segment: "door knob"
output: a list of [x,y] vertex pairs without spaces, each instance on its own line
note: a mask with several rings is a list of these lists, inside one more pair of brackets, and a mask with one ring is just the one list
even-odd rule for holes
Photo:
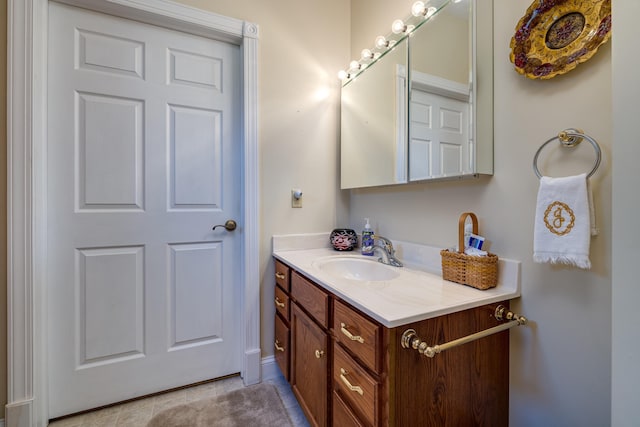
[[232,231],[236,229],[237,228],[237,224],[236,221],[232,220],[227,220],[224,225],[220,224],[219,225],[215,225],[212,230],[214,230],[218,227],[223,227],[228,231]]

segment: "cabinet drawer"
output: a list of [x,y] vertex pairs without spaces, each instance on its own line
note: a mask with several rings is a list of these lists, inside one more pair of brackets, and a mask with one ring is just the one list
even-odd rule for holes
[[275,263],[275,275],[276,283],[282,287],[286,292],[290,292],[290,268],[281,262],[276,260]]
[[275,295],[274,302],[276,310],[284,319],[288,322],[290,318],[290,303],[288,295],[278,286],[275,286]]
[[291,296],[319,323],[325,328],[329,328],[328,317],[329,295],[314,284],[296,272],[294,271],[291,277]]
[[335,337],[339,341],[364,363],[368,367],[376,372],[381,373],[381,347],[380,342],[381,330],[381,326],[369,320],[340,301],[335,301],[334,304],[333,328]]
[[356,414],[369,425],[378,425],[379,384],[344,351],[341,349],[340,345],[334,342],[334,348],[333,383],[334,389],[338,394],[352,409],[355,414]]
[[342,400],[338,394],[334,390],[333,394],[333,426],[338,427],[364,427],[365,425],[361,423],[359,419],[353,413],[346,403]]
[[276,313],[275,318],[275,328],[274,351],[275,359],[283,375],[287,381],[289,381],[290,351],[290,330],[279,316]]

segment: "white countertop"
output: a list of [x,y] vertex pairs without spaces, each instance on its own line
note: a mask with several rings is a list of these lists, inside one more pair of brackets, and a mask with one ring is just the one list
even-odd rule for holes
[[520,297],[520,262],[503,258],[499,259],[497,287],[486,290],[480,290],[441,279],[440,248],[398,241],[393,241],[397,256],[406,266],[398,268],[399,277],[388,281],[362,281],[336,277],[318,268],[318,261],[327,257],[353,257],[367,259],[371,258],[360,255],[359,251],[348,252],[334,251],[329,244],[329,233],[315,233],[311,234],[283,235],[273,237],[273,256],[297,270],[318,284],[351,304],[378,321],[385,326],[391,328],[487,304]]

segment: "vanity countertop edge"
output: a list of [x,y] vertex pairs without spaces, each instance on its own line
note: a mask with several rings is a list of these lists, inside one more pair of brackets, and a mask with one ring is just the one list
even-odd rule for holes
[[339,279],[329,275],[315,266],[315,261],[333,256],[360,256],[359,251],[342,252],[333,250],[329,244],[329,232],[273,236],[273,257],[293,268],[319,285],[360,310],[388,328],[392,328],[497,302],[514,299],[520,297],[520,261],[503,258],[499,259],[497,287],[486,290],[481,290],[441,279],[440,248],[407,242],[392,240],[398,257],[406,266],[399,268],[402,274],[401,278],[390,281],[370,282]]

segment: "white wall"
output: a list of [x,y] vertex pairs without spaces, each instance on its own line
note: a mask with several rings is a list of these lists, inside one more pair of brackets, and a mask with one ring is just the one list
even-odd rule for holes
[[[495,0],[494,12],[495,122],[495,176],[474,181],[439,183],[350,191],[350,222],[338,225],[361,229],[363,217],[370,217],[377,232],[387,237],[448,247],[455,244],[457,219],[461,212],[471,210],[478,214],[482,234],[492,241],[491,250],[501,256],[522,260],[522,297],[511,306],[531,320],[529,326],[511,331],[510,424],[521,426],[609,426],[611,413],[611,236],[611,156],[612,124],[611,101],[611,43],[604,45],[592,59],[566,74],[547,81],[534,81],[517,74],[509,60],[509,43],[517,23],[530,4],[531,0]],[[590,271],[536,264],[532,262],[534,208],[538,184],[531,165],[534,154],[540,145],[559,131],[569,127],[579,127],[599,141],[603,151],[603,162],[593,179],[600,235],[592,240],[591,259],[593,266]],[[594,153],[589,143],[568,155],[556,152],[540,167],[549,174],[559,176],[590,170]],[[389,21],[406,14],[397,3],[365,0],[352,0],[353,10],[367,8],[373,17],[386,15]],[[370,9],[386,7],[386,12]],[[356,53],[361,47],[351,47]]]
[[615,165],[613,172],[613,235],[612,262],[613,268],[612,393],[612,427],[636,427],[640,419],[640,409],[637,386],[640,382],[640,369],[637,362],[640,351],[640,330],[636,316],[640,293],[637,264],[640,257],[640,247],[638,243],[638,210],[640,206],[640,193],[637,188],[639,180],[637,162],[640,157],[640,139],[638,125],[638,101],[640,97],[640,84],[637,77],[640,60],[639,55],[629,53],[637,51],[638,27],[636,17],[640,15],[640,2],[634,1],[613,1],[614,33],[612,44],[613,96],[613,154]]

